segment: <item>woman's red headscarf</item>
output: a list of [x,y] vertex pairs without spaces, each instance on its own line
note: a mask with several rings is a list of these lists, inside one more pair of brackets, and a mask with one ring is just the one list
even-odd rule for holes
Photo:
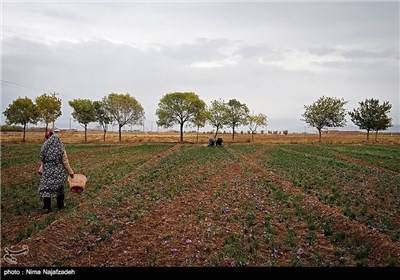
[[47,131],[45,135],[46,140],[47,139],[50,138],[53,134],[53,132],[51,131]]

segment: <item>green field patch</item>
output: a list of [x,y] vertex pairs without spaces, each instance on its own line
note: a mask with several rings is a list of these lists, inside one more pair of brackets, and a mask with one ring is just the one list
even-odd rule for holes
[[[329,205],[342,207],[344,215],[373,227],[395,238],[396,230],[400,225],[398,204],[400,199],[400,175],[395,175],[351,162],[345,161],[336,157],[335,152],[343,146],[335,145],[280,145],[267,150],[256,159],[266,168],[274,171],[282,178],[292,182],[296,187],[300,188],[307,194],[317,195],[320,200]],[[396,217],[393,222],[394,226],[392,230],[384,226],[383,221],[385,216],[392,216]],[[397,158],[397,151],[389,147],[386,152],[390,151],[394,153],[390,157]],[[376,152],[374,146],[371,151]],[[370,145],[363,148],[369,149]],[[378,150],[382,150],[381,146]]]
[[353,158],[369,163],[374,166],[383,168],[397,172],[400,172],[400,146],[383,146],[368,145],[364,146],[335,146],[331,149],[345,154]]

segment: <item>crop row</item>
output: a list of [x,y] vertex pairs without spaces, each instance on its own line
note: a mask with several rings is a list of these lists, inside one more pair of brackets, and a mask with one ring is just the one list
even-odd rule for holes
[[[356,153],[360,155],[383,152],[386,156],[380,157],[381,161],[375,162],[376,167],[386,165],[391,167],[390,163],[394,160],[400,161],[400,158],[396,149],[388,148],[379,148],[375,150],[373,146],[362,147],[352,146],[309,146],[302,146],[288,145],[286,146],[260,146],[258,154],[255,159],[266,168],[275,172],[279,176],[291,182],[306,193],[316,195],[320,200],[329,205],[335,205],[341,207],[344,215],[350,218],[354,219],[385,233],[394,241],[400,241],[400,221],[399,217],[400,187],[400,174],[392,172],[389,168],[387,172],[378,170],[373,167],[346,161],[336,156],[337,151],[346,152],[348,156]],[[240,147],[234,148],[240,151],[245,148]]]
[[[80,196],[74,195],[70,192],[66,190],[67,212],[72,213],[82,201],[94,198],[102,191],[104,186],[122,178],[127,174],[151,158],[154,154],[172,147],[169,145],[117,146],[111,149],[108,147],[92,147],[92,149],[77,147],[73,145],[66,148],[69,155],[71,165],[76,173],[82,173],[86,175],[88,180],[85,190],[84,195]],[[6,185],[2,184],[1,192],[3,209],[1,217],[2,227],[2,241],[6,243],[15,239],[18,240],[28,237],[34,232],[42,229],[52,222],[55,217],[51,216],[45,219],[40,215],[40,211],[42,202],[37,194],[37,190],[40,179],[36,172],[36,165],[30,164],[28,172],[15,172],[15,168],[2,169],[2,180],[7,181],[9,177],[14,177],[13,183]],[[19,223],[18,233],[13,232],[13,236],[8,236],[8,230],[15,227],[8,224],[9,220],[11,224]],[[36,222],[35,224],[27,222],[27,220],[32,220]],[[33,150],[30,152],[34,153],[38,151]],[[73,156],[77,153],[77,157]]]

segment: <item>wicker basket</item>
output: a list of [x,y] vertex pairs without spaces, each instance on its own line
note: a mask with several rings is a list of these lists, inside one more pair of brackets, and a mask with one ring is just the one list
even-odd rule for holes
[[68,180],[71,192],[77,194],[75,193],[80,193],[85,189],[85,185],[87,180],[86,176],[82,174],[74,174],[74,178],[72,178],[69,176],[68,175]]

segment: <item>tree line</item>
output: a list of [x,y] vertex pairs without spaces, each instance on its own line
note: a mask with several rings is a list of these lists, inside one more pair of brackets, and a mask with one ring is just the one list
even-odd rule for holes
[[[232,140],[235,136],[235,129],[242,125],[247,125],[252,135],[252,139],[258,128],[267,126],[268,117],[261,113],[257,114],[251,113],[247,105],[235,99],[231,99],[226,102],[220,99],[211,101],[209,106],[194,92],[173,92],[165,94],[160,100],[156,112],[158,118],[157,125],[166,128],[179,124],[180,130],[180,141],[183,142],[183,130],[185,123],[197,127],[197,134],[200,128],[208,124],[215,128],[215,139],[220,130],[225,127],[232,128]],[[87,127],[89,123],[97,123],[103,128],[103,140],[105,142],[108,124],[118,124],[119,140],[121,142],[121,130],[124,125],[142,125],[145,118],[145,113],[143,107],[134,97],[129,94],[112,93],[95,102],[89,99],[75,99],[68,102],[73,110],[72,117],[84,128],[85,136],[85,142],[87,142]],[[55,120],[61,116],[61,99],[57,98],[55,94],[44,94],[37,97],[34,101],[27,97],[20,97],[13,101],[3,113],[5,115],[7,124],[21,124],[23,128],[23,140],[24,142],[27,123],[36,124],[40,122],[46,123],[46,133],[50,122],[54,124]],[[346,123],[345,119],[346,111],[344,107],[348,102],[342,99],[323,96],[310,105],[304,105],[305,112],[302,116],[307,124],[317,129],[319,133],[319,141],[321,141],[321,130],[330,127],[343,127]],[[359,102],[359,107],[348,113],[353,123],[361,129],[367,130],[367,138],[369,142],[369,131],[377,132],[389,128],[392,124],[392,120],[388,115],[392,105],[386,101],[381,104],[378,99],[371,99]]]
[[[305,105],[304,107],[305,111],[303,115],[305,122],[319,131],[319,141],[321,141],[321,129],[329,127],[342,127],[346,125],[346,119],[345,121],[346,111],[344,107],[348,102],[343,99],[322,96],[322,97],[310,105]],[[387,129],[392,126],[392,120],[388,115],[392,106],[389,102],[385,101],[381,105],[378,99],[371,98],[364,101],[359,102],[359,107],[348,113],[350,116],[353,123],[361,129],[367,130],[367,141],[369,141],[369,132],[372,130],[376,132],[375,139],[376,141],[378,131]]]

